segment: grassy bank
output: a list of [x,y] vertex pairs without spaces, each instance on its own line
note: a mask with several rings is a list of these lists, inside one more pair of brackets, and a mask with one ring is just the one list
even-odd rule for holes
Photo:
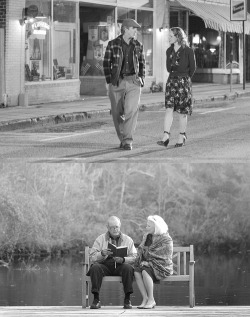
[[250,219],[249,215],[250,205],[249,191],[250,183],[250,169],[248,165],[242,164],[189,164],[183,165],[155,164],[26,164],[1,164],[0,171],[0,256],[11,259],[14,252],[24,252],[31,254],[43,252],[54,253],[72,250],[78,251],[86,244],[91,246],[95,238],[101,233],[106,231],[106,221],[108,216],[117,215],[122,221],[122,230],[133,238],[136,244],[140,242],[146,223],[147,216],[151,214],[157,214],[162,216],[168,224],[170,233],[176,243],[184,245],[193,243],[199,251],[209,251],[217,249],[236,251],[250,249]]

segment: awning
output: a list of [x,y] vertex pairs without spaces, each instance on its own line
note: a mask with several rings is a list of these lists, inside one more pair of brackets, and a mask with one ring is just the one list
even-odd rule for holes
[[[177,0],[179,4],[180,4],[190,10],[196,15],[201,18],[202,18],[205,24],[205,27],[217,30],[217,31],[232,32],[239,33],[243,33],[243,25],[242,21],[230,21],[230,5],[223,5],[209,4],[201,2],[196,2],[185,0]],[[250,34],[250,16],[248,13],[248,19],[245,23],[245,34]]]

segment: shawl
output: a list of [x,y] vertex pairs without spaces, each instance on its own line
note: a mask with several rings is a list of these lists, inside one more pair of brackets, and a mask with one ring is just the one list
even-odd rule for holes
[[135,261],[136,266],[140,266],[143,258],[148,262],[150,267],[152,268],[156,278],[159,280],[163,279],[168,276],[173,274],[173,264],[172,260],[173,250],[173,241],[168,233],[157,235],[153,235],[152,244],[149,246],[145,246],[145,242],[147,237],[147,234],[144,235],[141,243],[138,248],[137,257]]

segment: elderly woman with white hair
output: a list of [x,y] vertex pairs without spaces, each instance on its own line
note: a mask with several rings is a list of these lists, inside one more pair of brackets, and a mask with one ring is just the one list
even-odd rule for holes
[[161,216],[156,215],[147,217],[147,221],[146,232],[143,237],[142,241],[138,248],[137,257],[135,261],[134,272],[136,282],[143,299],[141,305],[136,308],[142,309],[150,309],[155,307],[156,303],[155,303],[153,291],[154,283],[159,283],[161,279],[163,279],[173,273],[173,264],[172,260],[173,248],[173,241],[168,232],[168,226]]

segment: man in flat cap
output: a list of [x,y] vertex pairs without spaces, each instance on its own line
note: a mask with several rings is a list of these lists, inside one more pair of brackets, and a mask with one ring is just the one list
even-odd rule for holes
[[145,58],[143,46],[136,38],[137,29],[141,27],[134,19],[125,19],[122,24],[121,29],[121,35],[108,43],[103,62],[104,72],[108,86],[108,91],[111,104],[111,111],[116,132],[120,142],[120,148],[124,150],[132,150],[133,135],[136,127],[139,109],[139,104],[141,92],[141,87],[144,87],[145,69]]

